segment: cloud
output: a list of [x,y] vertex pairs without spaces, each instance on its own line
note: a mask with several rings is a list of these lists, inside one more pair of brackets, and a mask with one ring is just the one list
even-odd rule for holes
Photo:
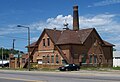
[[[114,19],[119,15],[111,14],[99,14],[99,15],[88,17],[80,16],[79,19],[80,24],[80,28],[89,28],[87,27],[92,28],[94,27],[100,31],[98,32],[102,32],[107,33],[105,32],[114,33],[119,33],[120,31],[119,26],[120,26],[119,22],[118,22],[115,20]],[[44,22],[38,22],[28,25],[28,26],[32,28],[30,29],[43,30],[45,28],[54,29],[52,28],[62,29],[64,28],[63,24],[65,23],[65,19],[69,25],[68,27],[71,29],[72,29],[72,23],[73,17],[70,15],[67,16],[59,15],[57,17],[53,18],[49,18]]]
[[42,21],[34,23],[29,25],[30,28],[31,26],[31,29],[43,30],[44,28],[48,28],[52,29],[55,28],[60,29],[64,28],[63,24],[65,23],[65,19],[68,23],[69,21],[69,27],[72,27],[72,16],[70,15],[67,16],[59,15],[57,17],[53,18],[49,18],[44,22]]
[[33,37],[32,39],[31,37],[31,42],[33,42],[37,41],[39,37]]
[[110,14],[101,14],[91,17],[80,17],[81,19],[80,23],[81,25],[80,26],[84,28],[92,27],[96,28],[101,37],[105,40],[109,42],[114,44],[118,51],[119,49],[120,51],[120,21],[115,20],[115,18],[118,18],[119,16],[120,15]]
[[104,1],[97,2],[92,5],[87,6],[89,7],[100,6],[104,6],[109,5],[116,4],[120,3],[120,0],[102,0]]
[[[120,36],[118,37],[116,37],[116,36],[120,35],[120,23],[120,22],[114,19],[117,17],[119,17],[119,15],[113,14],[99,14],[99,15],[87,17],[81,16],[79,17],[80,27],[81,29],[88,28],[96,28],[99,33],[100,33],[101,37],[109,42],[113,43],[114,44],[118,46],[116,47],[120,49],[120,46],[117,45],[120,45],[119,39],[120,41]],[[30,26],[32,29],[43,30],[45,28],[54,29],[52,28],[62,29],[64,28],[63,24],[65,23],[65,19],[69,25],[68,27],[71,29],[72,29],[72,23],[73,17],[70,15],[65,16],[61,15],[56,16],[58,17],[53,18],[49,18],[44,22],[39,22],[31,24]],[[116,38],[114,38],[115,36]]]
[[[120,15],[114,14],[98,14],[98,15],[86,17],[85,16],[81,16],[79,17],[80,21],[79,19],[80,25],[80,29],[89,28],[96,28],[96,29],[100,35],[103,39],[116,45],[117,49],[120,50],[120,45],[119,47],[120,43],[120,21],[115,19],[120,17]],[[65,19],[69,25],[68,26],[71,30],[72,28],[72,23],[73,17],[70,15],[65,16],[61,15],[56,16],[58,17],[52,18],[54,17],[49,18],[45,21],[43,21],[35,22],[29,25],[27,25],[25,26],[29,26],[31,30],[31,34],[33,32],[39,31],[40,32],[45,28],[53,29],[54,28],[60,29],[60,30],[64,28],[63,24],[65,23]],[[15,25],[9,25],[9,29],[5,29],[7,30],[3,33],[11,33],[11,31],[14,33],[21,33],[19,32],[23,33],[27,31],[23,28],[19,29],[17,28],[13,29],[12,27],[15,27],[16,23]],[[33,42],[37,40],[39,38],[37,37],[33,37],[32,39],[31,37],[31,42]],[[2,33],[1,31],[0,35]]]

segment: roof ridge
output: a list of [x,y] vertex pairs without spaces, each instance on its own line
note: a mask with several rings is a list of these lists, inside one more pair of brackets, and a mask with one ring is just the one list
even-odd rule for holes
[[91,30],[96,28],[83,28],[85,29],[81,29],[78,31],[87,30]]
[[63,30],[54,29],[50,29],[46,28],[43,30],[48,30],[57,31],[61,31]]

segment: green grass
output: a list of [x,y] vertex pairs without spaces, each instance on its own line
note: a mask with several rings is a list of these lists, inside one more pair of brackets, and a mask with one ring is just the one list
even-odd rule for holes
[[120,67],[81,67],[81,71],[82,70],[95,71],[111,71],[112,69],[112,71],[116,70],[120,70]]
[[39,69],[37,70],[44,71],[56,71],[56,69],[44,68]]
[[81,67],[81,70],[97,70],[99,68],[95,67]]
[[113,70],[120,70],[120,67],[113,67]]
[[85,70],[92,71],[109,71],[113,69],[109,67],[110,68],[106,67],[81,67],[81,70]]

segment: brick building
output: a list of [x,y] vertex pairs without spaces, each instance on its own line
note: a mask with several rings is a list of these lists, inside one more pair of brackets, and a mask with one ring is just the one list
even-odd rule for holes
[[10,64],[9,62],[9,67],[14,69],[19,68],[23,68],[23,67],[25,64],[27,60],[28,56],[27,54],[21,54],[23,55],[17,54],[10,54],[9,56],[9,60]]
[[[36,63],[38,63],[38,66],[42,67],[43,66],[57,66],[62,65],[66,63],[73,63],[84,66],[84,65],[91,66],[112,66],[113,62],[112,57],[113,59],[113,46],[115,45],[108,43],[109,42],[103,40],[98,33],[95,28],[93,28],[83,29],[79,28],[79,19],[78,10],[78,6],[74,6],[73,9],[73,29],[69,29],[67,28],[63,30],[51,29],[44,29],[44,30],[37,41],[31,44],[30,47],[28,46],[30,53],[31,51],[30,58],[31,62]],[[28,61],[26,61],[25,65],[22,67],[26,67],[28,63]]]

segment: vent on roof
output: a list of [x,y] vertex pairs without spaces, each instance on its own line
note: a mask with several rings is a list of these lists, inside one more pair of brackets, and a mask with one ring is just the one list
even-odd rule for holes
[[69,30],[68,25],[69,25],[66,21],[66,19],[64,24],[63,24],[65,28],[62,29]]
[[53,30],[56,30],[56,28],[53,28]]

